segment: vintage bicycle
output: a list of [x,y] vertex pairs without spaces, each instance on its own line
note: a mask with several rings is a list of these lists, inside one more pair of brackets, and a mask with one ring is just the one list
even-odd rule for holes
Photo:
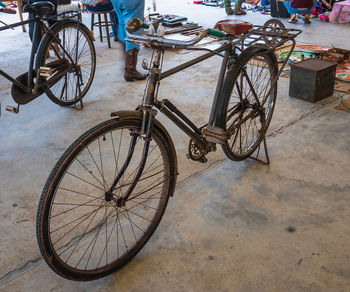
[[[219,144],[230,160],[241,160],[250,156],[259,146],[265,135],[271,120],[276,101],[278,78],[288,59],[278,68],[274,49],[288,41],[292,43],[289,54],[294,50],[296,36],[302,31],[278,26],[246,26],[237,36],[231,31],[239,24],[231,22],[222,27],[223,31],[207,29],[190,41],[180,41],[152,35],[133,35],[140,27],[145,26],[140,20],[133,19],[128,22],[127,26],[132,43],[145,43],[154,50],[150,65],[142,64],[149,72],[142,104],[135,110],[118,111],[111,114],[114,118],[93,127],[76,140],[65,152],[53,168],[45,185],[39,203],[37,217],[37,237],[40,250],[47,264],[57,273],[66,278],[79,281],[86,281],[103,277],[121,268],[137,254],[150,238],[161,220],[169,199],[174,193],[178,173],[177,158],[174,144],[166,128],[156,119],[157,109],[164,114],[190,137],[188,156],[192,160],[204,163],[208,153],[216,150]],[[161,80],[213,56],[223,57],[209,120],[206,125],[198,127],[171,102],[167,99],[159,100],[158,93]],[[190,50],[204,50],[208,52],[172,69],[162,72],[163,59],[166,47]],[[222,44],[214,50],[193,46],[208,35],[218,36]]]
[[[2,22],[3,26],[0,27],[0,31],[7,30],[25,24],[34,23],[34,30],[33,39],[28,68],[28,71],[15,78],[12,77],[4,71],[0,69],[0,74],[12,82],[11,92],[13,100],[17,103],[16,107],[7,105],[6,109],[11,112],[15,113],[19,113],[19,106],[28,103],[44,93],[54,102],[62,106],[76,105],[78,103],[82,105],[82,99],[89,89],[93,80],[96,66],[96,56],[93,42],[93,38],[89,29],[79,21],[80,12],[66,12],[56,15],[52,15],[56,7],[48,0],[25,5],[23,10],[34,14],[35,18],[24,21],[8,25]],[[36,49],[37,42],[40,38],[40,31],[44,32],[39,45]],[[0,9],[0,12],[14,13],[8,9]],[[50,28],[46,22],[51,20],[55,22]]]

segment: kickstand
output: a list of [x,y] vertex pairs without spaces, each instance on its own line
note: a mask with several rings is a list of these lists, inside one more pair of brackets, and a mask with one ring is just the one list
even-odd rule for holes
[[255,157],[251,156],[248,158],[250,158],[257,161],[269,166],[270,162],[267,148],[266,137],[264,134],[263,140],[263,144],[265,152],[265,156],[266,160],[263,160],[258,158],[260,153],[261,142],[259,145],[256,151],[256,155]]
[[[81,82],[79,83],[77,83],[77,87],[79,92],[80,97],[82,93],[81,92],[81,87],[79,86],[83,85],[81,74],[81,71],[78,72],[80,73],[76,72],[78,75],[79,80],[77,80]],[[75,108],[79,110],[82,110],[83,108],[83,97],[81,97],[80,102],[80,106],[79,108],[75,102],[74,106]]]
[[82,98],[79,102],[79,105],[77,105],[77,103],[74,104],[74,108],[78,110],[82,110],[83,108],[83,103]]

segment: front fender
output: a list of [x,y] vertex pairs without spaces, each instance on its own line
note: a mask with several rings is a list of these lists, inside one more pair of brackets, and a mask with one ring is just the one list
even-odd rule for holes
[[[153,123],[158,132],[162,135],[164,139],[171,154],[170,158],[172,161],[171,165],[173,165],[173,169],[171,169],[172,173],[174,174],[174,178],[171,182],[170,195],[173,196],[174,194],[178,172],[177,156],[176,153],[175,147],[170,135],[169,134],[165,127],[156,119],[154,119]],[[142,123],[143,116],[143,112],[139,111],[126,110],[122,110],[120,111],[113,112],[112,111],[111,116],[120,120],[129,119],[133,119],[140,120]]]

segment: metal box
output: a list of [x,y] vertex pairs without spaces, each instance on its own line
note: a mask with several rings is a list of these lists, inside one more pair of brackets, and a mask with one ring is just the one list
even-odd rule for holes
[[313,102],[317,101],[332,95],[334,91],[335,76],[336,68],[337,64],[332,62],[326,61],[319,59],[308,59],[295,64],[291,64],[291,71],[289,93],[290,96]]

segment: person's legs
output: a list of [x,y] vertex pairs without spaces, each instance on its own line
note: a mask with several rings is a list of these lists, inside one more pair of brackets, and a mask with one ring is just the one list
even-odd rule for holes
[[303,21],[304,19],[304,23],[309,24],[311,23],[310,16],[309,14],[305,14],[304,17]]
[[[126,30],[125,26],[129,19],[136,17],[143,21],[144,15],[144,0],[112,0],[112,3],[115,8],[118,18],[118,36],[121,41],[125,42],[125,49],[126,53],[125,58],[125,72],[124,77],[126,81],[142,80],[146,78],[146,75],[140,73],[136,70],[137,60],[138,53],[140,48],[138,45],[125,41],[127,37]],[[143,34],[143,29],[141,29],[133,34]]]
[[291,2],[289,1],[284,1],[283,3],[291,17],[290,18],[288,21],[290,23],[296,23],[298,21],[297,18],[297,9],[291,7]]
[[[128,42],[126,42],[126,53],[125,68],[125,72],[124,77],[126,81],[141,80],[145,79],[146,75],[139,73],[136,69],[138,53],[140,48],[138,45]],[[144,15],[144,1],[139,1],[140,3],[133,9],[125,9],[124,14],[125,24],[130,18],[137,17],[143,21]],[[133,34],[142,34],[144,29],[139,29],[139,30]]]
[[311,23],[310,16],[311,15],[313,10],[316,6],[317,4],[317,0],[314,0],[313,2],[313,6],[309,9],[305,11],[304,12],[304,19],[303,19],[305,24],[309,24]]
[[296,23],[298,21],[297,18],[297,14],[295,13],[294,15],[293,13],[288,21],[290,23]]
[[[129,5],[125,5],[121,6],[122,8],[123,19],[125,24],[124,25],[124,31],[125,29],[125,25],[131,18],[136,17],[143,21],[144,15],[144,1],[137,1],[139,2],[138,4],[131,7]],[[138,50],[141,48],[137,45],[129,42],[126,42],[126,51],[128,51],[132,49],[136,49]],[[134,32],[134,34],[143,34],[143,29],[139,29],[138,31]],[[126,38],[128,38],[127,36],[126,34]],[[119,1],[122,2],[124,1]]]
[[238,15],[242,15],[247,14],[241,9],[242,3],[243,5],[244,0],[236,0],[235,5],[235,14]]
[[114,25],[113,16],[118,26],[118,18],[115,12],[115,11],[112,13],[110,13],[110,19],[112,26],[112,28],[113,36],[118,39],[118,35],[116,26]]
[[[28,24],[29,28],[29,35],[32,42],[33,42],[34,36],[34,32],[35,24],[34,22]],[[36,50],[41,40],[43,32],[42,33],[41,28],[39,28],[37,41],[34,47],[36,53]],[[53,15],[56,15],[57,13],[58,0],[47,0],[53,3],[55,7],[55,9],[53,13]],[[27,4],[32,4],[35,2],[42,1],[46,1],[44,0],[28,0]],[[51,26],[57,22],[54,20],[48,20],[48,25]],[[31,13],[29,13],[28,18],[29,20],[35,18],[35,15]]]
[[224,0],[225,10],[227,15],[232,15],[233,13],[233,9],[231,7],[231,0]]
[[116,17],[118,20],[118,24],[117,34],[118,38],[121,42],[124,48],[125,44],[125,40],[126,36],[125,25],[126,24],[124,18],[122,11],[122,10],[119,4],[119,0],[111,0],[111,2],[114,8]]

